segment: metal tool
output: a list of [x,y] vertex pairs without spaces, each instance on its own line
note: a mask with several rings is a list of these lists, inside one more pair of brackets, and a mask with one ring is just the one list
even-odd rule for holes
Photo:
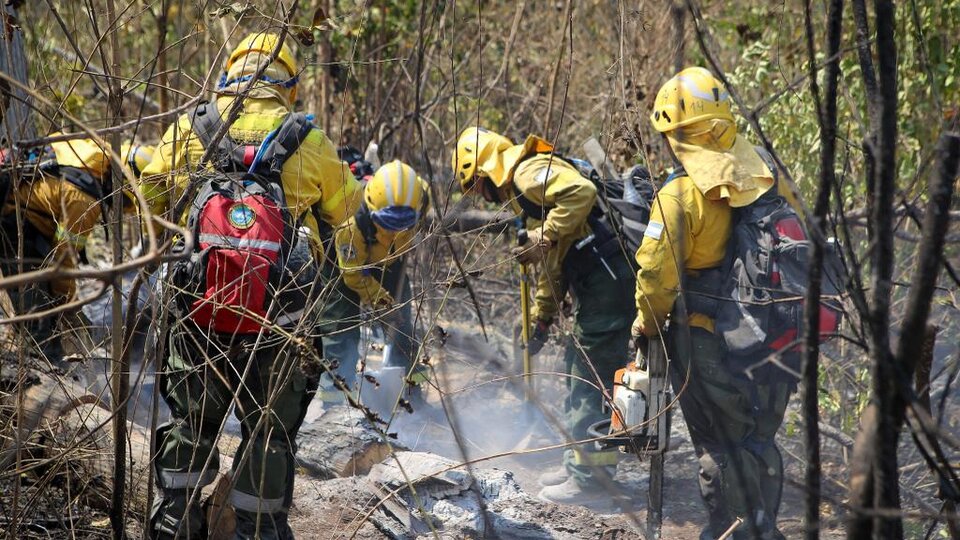
[[[520,269],[521,343],[523,362],[523,370],[524,382],[527,386],[528,393],[532,387],[532,363],[529,349],[531,320],[530,311],[529,271],[527,265],[520,263]],[[529,238],[527,230],[518,223],[517,240],[519,246],[523,246],[528,242]]]

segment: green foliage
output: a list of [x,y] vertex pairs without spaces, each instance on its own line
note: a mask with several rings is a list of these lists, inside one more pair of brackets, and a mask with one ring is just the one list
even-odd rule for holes
[[[818,183],[820,132],[808,80],[803,81],[791,91],[785,88],[808,71],[802,11],[797,6],[754,7],[726,4],[721,18],[714,24],[720,43],[745,42],[735,60],[730,60],[730,78],[751,108],[776,95],[780,95],[760,114],[759,123],[792,173],[806,202],[813,201]],[[898,188],[907,198],[925,197],[926,176],[921,176],[923,166],[929,175],[929,158],[950,114],[955,115],[960,95],[960,55],[955,54],[960,46],[955,28],[960,27],[960,0],[949,0],[916,4],[920,33],[914,21],[913,2],[897,2],[896,39],[899,57],[898,100]],[[841,202],[846,209],[863,208],[867,190],[861,144],[869,129],[866,94],[856,50],[852,15],[848,7],[844,20],[842,44],[840,92],[838,98],[838,148],[837,173],[841,183]],[[822,362],[819,377],[821,409],[827,419],[849,432],[855,431],[869,395],[870,377],[866,355],[858,357],[853,346],[839,360]],[[814,12],[818,64],[825,62],[825,13]],[[865,256],[868,248],[865,238],[854,237],[855,250]],[[820,70],[818,82],[823,95],[825,73]],[[745,120],[740,122],[741,133],[750,133]],[[898,298],[905,290],[897,289]]]
[[[806,81],[792,91],[782,91],[794,78],[807,73],[807,58],[802,25],[787,21],[802,21],[802,13],[761,13],[755,8],[732,8],[725,20],[742,22],[716,25],[726,31],[724,37],[732,41],[755,30],[760,38],[745,46],[730,76],[752,107],[776,93],[784,93],[763,112],[760,123],[797,180],[803,195],[810,201],[819,172],[819,132],[813,100]],[[917,6],[923,40],[915,30],[911,2],[897,2],[897,41],[899,56],[899,103],[898,186],[916,193],[914,180],[942,130],[944,118],[960,98],[960,58],[955,53],[959,44],[955,30],[960,24],[960,0],[947,0]],[[863,196],[861,142],[868,128],[866,97],[856,53],[851,47],[855,40],[852,18],[848,9],[842,43],[846,48],[840,60],[842,76],[838,107],[839,158],[851,155],[844,191],[844,204],[858,207]],[[824,63],[822,13],[815,13],[818,52],[817,63]],[[763,24],[773,16],[784,24]],[[820,70],[820,86],[823,93],[823,74]],[[838,174],[843,172],[843,162],[838,165]]]

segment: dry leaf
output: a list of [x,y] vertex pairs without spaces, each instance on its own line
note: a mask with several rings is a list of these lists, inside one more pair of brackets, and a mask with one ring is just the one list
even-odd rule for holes
[[312,27],[314,28],[323,29],[323,25],[328,21],[328,17],[322,7],[318,7],[314,13],[312,20]]
[[291,32],[300,44],[306,47],[312,46],[315,42],[315,38],[311,29],[300,27]]
[[314,13],[311,24],[311,28],[316,30],[325,31],[338,29],[336,23],[331,19],[330,19],[322,8],[318,8]]

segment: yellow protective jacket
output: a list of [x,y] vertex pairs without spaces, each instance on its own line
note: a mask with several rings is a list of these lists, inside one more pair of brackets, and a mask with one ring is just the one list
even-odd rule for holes
[[[635,298],[639,318],[647,335],[656,335],[671,313],[680,287],[681,275],[696,276],[701,271],[718,267],[722,264],[732,230],[732,211],[726,200],[707,200],[689,176],[678,176],[661,188],[654,201],[648,226],[635,258],[640,268],[637,278]],[[689,324],[714,332],[714,320],[701,313],[689,313]],[[779,192],[785,195],[789,192],[781,179]],[[796,209],[796,200],[791,196],[786,196],[787,201]]]
[[390,297],[390,293],[383,288],[380,280],[375,277],[371,271],[375,267],[383,269],[402,260],[402,256],[412,248],[417,234],[430,207],[429,186],[424,180],[418,178],[422,191],[427,198],[420,212],[420,222],[410,230],[393,233],[381,229],[371,222],[376,238],[367,238],[368,233],[362,230],[354,213],[335,233],[335,244],[338,262],[345,284],[359,295],[361,302],[373,306],[377,305],[384,299]]
[[[361,200],[362,188],[345,163],[340,161],[330,140],[320,129],[313,129],[294,154],[285,162],[281,174],[282,185],[291,215],[302,218],[319,250],[320,242],[320,227],[309,210],[317,204],[321,219],[332,227],[339,226],[354,213]],[[152,161],[142,172],[141,188],[153,214],[163,214],[178,199],[187,185],[188,175],[204,153],[204,148],[191,128],[190,115],[186,113],[168,128],[157,148]],[[265,98],[246,98],[243,103],[242,112],[228,130],[230,137],[238,143],[259,143],[273,130],[279,126],[289,110],[280,100]],[[225,117],[235,96],[219,96],[216,101],[221,117]],[[176,217],[182,224],[186,217],[186,213]]]
[[[548,153],[527,153],[527,158],[522,157],[507,172],[509,181],[499,189],[504,200],[512,200],[512,207],[517,215],[523,215],[523,211],[512,190],[514,185],[524,197],[535,205],[550,208],[545,220],[541,222],[528,218],[527,229],[542,228],[544,236],[554,242],[554,248],[547,253],[543,270],[539,275],[535,297],[535,309],[533,315],[541,320],[552,320],[558,312],[560,303],[566,294],[566,285],[562,275],[562,263],[570,247],[591,232],[586,220],[596,200],[596,188],[590,180],[583,177],[575,167],[556,156],[552,156]],[[523,146],[531,148],[531,136]]]
[[[53,247],[46,263],[61,260],[64,268],[71,269],[76,268],[79,260],[77,255],[85,248],[87,239],[101,217],[101,207],[98,200],[67,181],[58,177],[45,176],[20,185],[3,207],[3,216],[15,215],[17,205],[22,215]],[[75,296],[76,286],[74,278],[62,278],[51,281],[51,289],[54,294],[68,300]]]
[[384,299],[391,298],[390,292],[383,288],[381,281],[370,271],[376,267],[383,269],[402,260],[402,256],[412,247],[420,225],[410,230],[394,233],[376,228],[376,241],[368,243],[357,222],[356,217],[352,216],[346,223],[337,229],[335,236],[337,258],[345,284],[359,295],[361,302],[367,305],[376,306]]

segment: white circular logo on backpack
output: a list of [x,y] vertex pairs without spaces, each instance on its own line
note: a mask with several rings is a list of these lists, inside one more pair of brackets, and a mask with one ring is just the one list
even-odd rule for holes
[[232,225],[239,229],[248,229],[253,225],[256,219],[256,214],[252,208],[243,203],[239,203],[232,206],[229,210],[229,220]]

